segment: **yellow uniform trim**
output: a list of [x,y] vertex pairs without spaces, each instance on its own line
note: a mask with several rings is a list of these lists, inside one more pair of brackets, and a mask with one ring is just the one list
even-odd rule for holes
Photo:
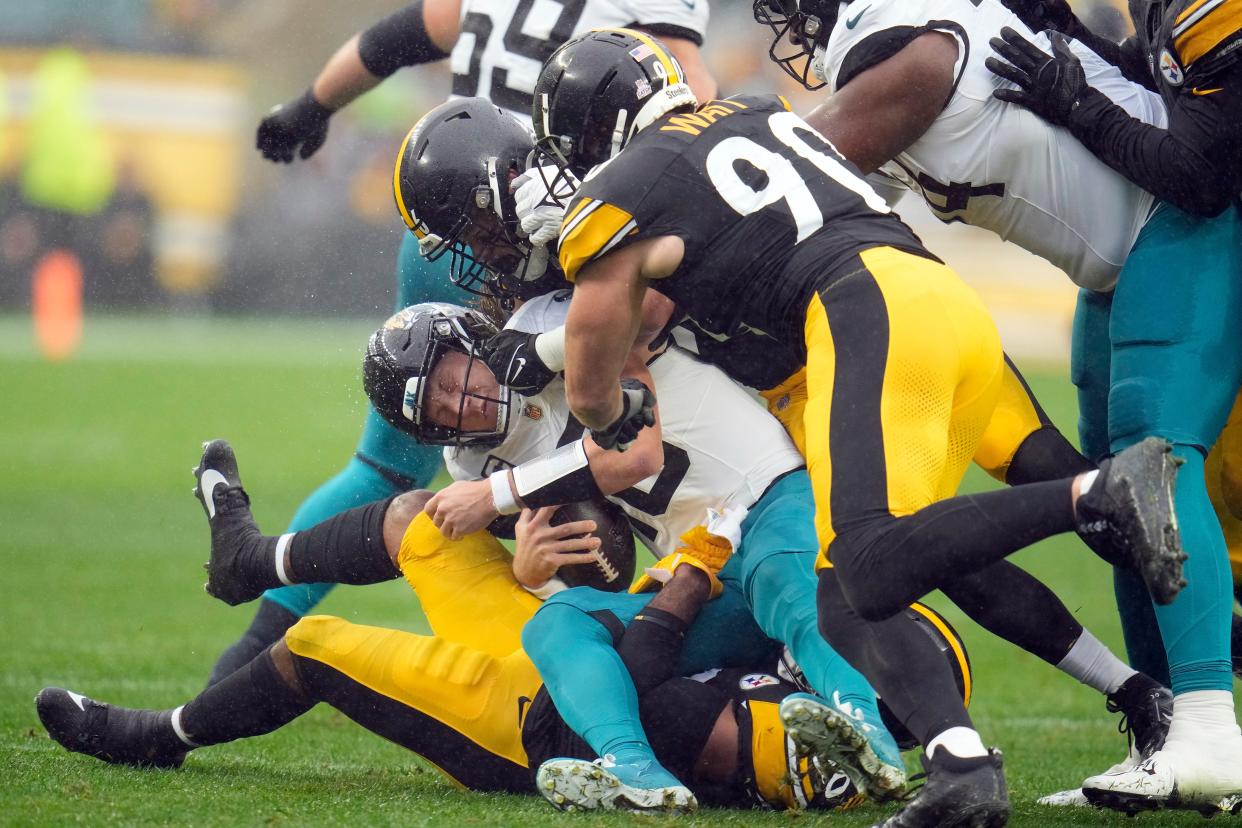
[[592,199],[583,198],[566,213],[562,221],[562,228],[566,227],[571,224],[574,218],[587,206],[592,203]]
[[400,177],[405,153],[410,142],[415,133],[420,128],[417,123],[407,134],[403,140],[397,153],[393,176],[393,187],[394,197],[400,214],[407,227],[414,233],[417,238],[422,239],[427,233],[418,227],[420,223],[415,221],[404,202],[401,192],[400,183]]
[[1181,23],[1210,0],[1198,0],[1189,6],[1178,15],[1174,22],[1175,26]]
[[756,788],[759,794],[766,802],[775,807],[797,808],[798,804],[792,786],[796,781],[789,765],[790,753],[787,748],[786,734],[779,715],[779,704],[752,699],[747,702],[751,716],[751,757]]
[[632,29],[617,29],[633,36],[652,49],[657,58],[666,71],[669,84],[681,83],[685,80],[681,76],[676,63],[660,43],[648,35],[640,31]]
[[567,280],[573,282],[582,266],[601,254],[634,219],[632,215],[619,207],[606,203],[600,203],[594,210],[561,238],[558,253],[561,266]]
[[948,642],[958,663],[963,679],[963,700],[964,706],[969,706],[973,691],[971,670],[966,656],[956,635],[944,622],[938,614],[918,602],[911,604],[911,608],[929,620]]
[[1186,30],[1174,38],[1174,46],[1184,71],[1189,69],[1195,62],[1242,28],[1242,3],[1237,0],[1225,0],[1218,6],[1208,11],[1202,19],[1197,21]]

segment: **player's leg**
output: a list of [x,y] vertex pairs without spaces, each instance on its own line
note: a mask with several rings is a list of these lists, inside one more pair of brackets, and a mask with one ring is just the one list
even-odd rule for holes
[[[250,625],[240,638],[222,653],[214,666],[208,684],[213,683],[228,675],[283,636],[286,630],[314,608],[335,585],[326,583],[313,583],[282,587],[265,592]],[[295,532],[308,529],[335,514],[373,501],[387,499],[407,490],[389,477],[355,457],[342,471],[321,486],[300,505],[285,532]]]
[[[1242,792],[1242,744],[1233,707],[1230,647],[1232,580],[1223,535],[1206,491],[1204,457],[1224,427],[1242,376],[1242,251],[1242,221],[1234,209],[1215,219],[1195,219],[1163,204],[1148,222],[1127,261],[1115,294],[1111,321],[1112,379],[1109,402],[1110,447],[1116,452],[1151,434],[1174,442],[1174,454],[1186,464],[1177,480],[1175,497],[1179,526],[1189,558],[1185,566],[1189,585],[1177,601],[1154,609],[1166,650],[1175,699],[1174,716],[1165,747],[1140,770],[1092,778],[1083,787],[1103,801],[1123,806],[1150,807],[1168,799],[1175,804],[1212,804],[1224,793]],[[1149,779],[1138,794],[1136,784],[1155,770],[1157,786]]]
[[742,541],[736,557],[745,596],[761,629],[770,637],[785,644],[810,685],[827,704],[782,705],[782,713],[801,720],[797,730],[823,730],[821,743],[831,736],[830,757],[847,770],[858,785],[878,801],[890,798],[905,787],[905,774],[899,748],[882,721],[874,691],[864,677],[828,644],[820,633],[815,595],[817,584],[813,569],[818,546],[813,524],[805,518],[815,507],[809,477],[801,471],[784,476],[752,507],[742,525]]
[[501,657],[520,648],[521,627],[539,610],[541,602],[518,583],[512,573],[510,553],[487,531],[476,532],[455,541],[448,541],[416,502],[416,508],[389,519],[404,528],[395,562],[417,596],[434,634],[481,651]]
[[[1242,580],[1242,516],[1242,454],[1242,409],[1236,401],[1224,431],[1205,461],[1206,483],[1209,496],[1221,526],[1228,552],[1233,579],[1235,600],[1237,600]],[[1231,643],[1231,656],[1235,676],[1242,676],[1242,617],[1235,612],[1232,620]]]

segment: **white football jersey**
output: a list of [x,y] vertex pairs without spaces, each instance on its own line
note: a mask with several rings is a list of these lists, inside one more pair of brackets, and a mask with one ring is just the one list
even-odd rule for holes
[[532,94],[541,67],[557,47],[573,37],[596,28],[643,26],[654,33],[685,37],[701,44],[708,24],[708,0],[462,0],[460,34],[450,56],[453,97],[483,96],[530,125]]
[[[1063,269],[1077,285],[1095,290],[1110,290],[1153,205],[1153,196],[1102,164],[1065,129],[1053,127],[1023,108],[994,99],[992,92],[1001,85],[1013,86],[988,70],[983,61],[993,53],[988,43],[1005,25],[1033,38],[1036,44],[1050,51],[1047,34],[1034,35],[997,0],[858,0],[842,5],[825,53],[820,58],[829,87],[837,89],[865,68],[894,53],[894,45],[929,30],[945,32],[959,43],[954,90],[945,108],[922,137],[881,169],[921,195],[938,218],[986,228]],[[1162,127],[1167,123],[1165,108],[1158,95],[1126,80],[1117,69],[1074,40],[1070,44],[1083,66],[1088,83],[1108,96],[1135,118]]]
[[[635,531],[658,556],[675,551],[680,535],[707,520],[707,510],[749,509],[775,478],[805,464],[782,426],[745,391],[718,369],[702,363],[678,348],[672,346],[649,365],[659,405],[665,460],[661,472],[609,498],[626,512]],[[584,435],[583,427],[571,418],[559,377],[533,397],[513,396],[510,430],[501,445],[490,449],[446,448],[445,463],[454,479],[479,479],[494,471],[535,459]],[[572,293],[566,289],[525,302],[506,327],[529,332],[541,332],[563,325]]]

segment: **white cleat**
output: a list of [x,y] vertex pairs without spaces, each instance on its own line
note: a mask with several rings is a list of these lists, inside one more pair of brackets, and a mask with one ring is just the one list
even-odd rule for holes
[[554,807],[566,811],[589,810],[615,810],[642,813],[686,813],[697,810],[698,804],[692,792],[681,784],[662,784],[652,787],[642,787],[626,783],[613,771],[624,771],[628,777],[634,770],[640,777],[646,774],[644,769],[631,766],[618,766],[611,762],[609,756],[593,761],[565,758],[548,760],[540,766],[536,778],[538,790]]
[[1083,790],[1090,804],[1130,813],[1166,808],[1192,810],[1208,815],[1242,810],[1242,737],[1236,736],[1212,743],[1167,742],[1163,749],[1132,768],[1115,770],[1084,780]]
[[[1037,804],[1052,807],[1092,807],[1092,803],[1088,799],[1082,788],[1077,788],[1056,792],[1037,799]],[[1126,758],[1112,766],[1108,770],[1096,776],[1107,776],[1131,770],[1139,764],[1140,757],[1133,745]]]

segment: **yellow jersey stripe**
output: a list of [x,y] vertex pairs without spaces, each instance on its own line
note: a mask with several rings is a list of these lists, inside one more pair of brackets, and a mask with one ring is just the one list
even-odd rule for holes
[[1190,19],[1174,33],[1174,46],[1183,70],[1187,70],[1199,59],[1210,52],[1227,38],[1242,29],[1242,2],[1226,0],[1210,0],[1201,10],[1202,16]]
[[1175,27],[1180,26],[1188,18],[1207,3],[1212,2],[1212,0],[1197,0],[1186,8],[1177,17],[1174,22]]
[[415,221],[404,202],[401,192],[400,183],[400,176],[404,157],[408,146],[418,127],[417,123],[407,134],[401,144],[396,157],[393,176],[393,187],[394,197],[400,214],[407,227],[420,239],[426,235],[425,231],[420,230],[420,222]]
[[911,604],[911,608],[929,620],[944,637],[948,641],[958,663],[963,679],[963,702],[965,706],[969,706],[972,693],[972,678],[968,661],[957,637],[938,615],[938,614],[918,602]]
[[566,279],[572,283],[581,267],[603,253],[610,243],[615,244],[616,238],[623,229],[630,232],[627,226],[633,223],[633,216],[624,210],[611,204],[601,202],[573,227],[566,230],[560,240],[558,256]]
[[669,85],[679,83],[684,81],[677,69],[677,65],[660,43],[645,33],[631,29],[621,29],[638,39],[652,49],[667,73]]
[[585,207],[593,202],[593,200],[583,198],[564,215],[562,222],[562,231],[571,225],[574,219]]

